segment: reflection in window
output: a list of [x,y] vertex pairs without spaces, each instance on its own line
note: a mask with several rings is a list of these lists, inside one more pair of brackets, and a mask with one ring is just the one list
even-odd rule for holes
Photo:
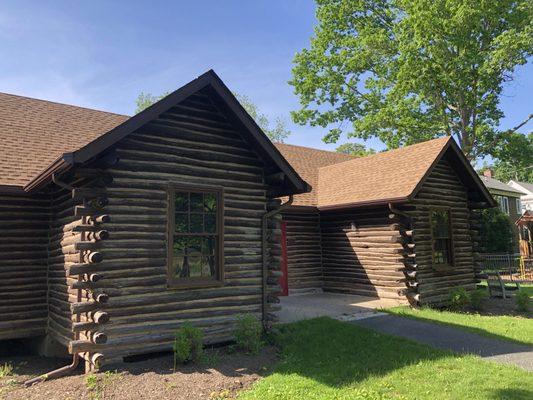
[[170,199],[173,203],[173,213],[174,223],[171,228],[172,248],[169,265],[169,275],[171,283],[183,284],[188,280],[216,280],[220,279],[219,261],[217,256],[220,243],[220,236],[221,228],[218,223],[221,207],[220,203],[221,195],[220,191],[186,191],[176,190],[170,194]]
[[430,210],[430,217],[432,240],[433,264],[436,265],[452,265],[453,263],[451,228],[451,222],[450,211],[447,209]]

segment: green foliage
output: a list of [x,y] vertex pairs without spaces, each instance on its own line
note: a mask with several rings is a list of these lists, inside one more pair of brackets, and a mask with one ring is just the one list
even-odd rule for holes
[[335,150],[339,153],[347,154],[359,157],[363,157],[369,155],[375,154],[377,152],[373,149],[366,149],[365,144],[355,143],[345,143],[338,146]]
[[142,111],[163,98],[167,96],[171,92],[166,92],[162,94],[159,96],[155,96],[149,93],[147,93],[141,92],[137,98],[136,101],[136,108],[135,112],[136,114]]
[[462,287],[458,287],[451,290],[449,294],[448,301],[448,306],[450,310],[459,311],[463,311],[471,305],[471,297],[469,293]]
[[175,338],[173,346],[174,358],[174,372],[176,369],[176,363],[178,362],[183,363],[200,361],[203,353],[203,332],[198,328],[194,327],[188,323],[185,323],[175,334]]
[[254,316],[250,314],[246,314],[237,316],[237,325],[234,333],[236,341],[237,347],[243,351],[253,354],[257,354],[260,350],[263,344],[262,339],[262,329],[261,322]]
[[498,104],[504,83],[510,80],[516,66],[525,64],[533,51],[533,3],[528,0],[479,1],[475,0],[362,0],[355,1],[317,0],[317,24],[309,47],[297,53],[294,59],[293,76],[290,82],[300,99],[301,109],[292,113],[294,122],[332,128],[324,138],[325,142],[336,142],[346,125],[348,137],[365,138],[377,137],[391,149],[445,135],[456,135],[466,155],[471,159],[495,153],[500,156],[507,143],[516,141],[517,137],[512,131],[498,132],[498,126],[503,114]]
[[[247,112],[255,121],[265,134],[274,142],[283,142],[291,133],[287,128],[285,119],[277,116],[272,123],[267,116],[260,112],[256,104],[247,96],[234,93],[235,96],[240,103]],[[136,108],[135,112],[138,113],[142,111],[163,98],[167,96],[170,92],[166,92],[159,96],[155,96],[149,93],[141,92],[136,100]]]
[[513,180],[522,182],[533,183],[533,133],[529,133],[528,135],[514,134],[513,139],[508,146],[499,147],[497,157],[500,159],[495,162],[493,167],[495,178],[501,181],[506,182]]
[[516,306],[518,311],[525,312],[529,312],[530,302],[529,294],[525,291],[519,290],[517,294],[516,295],[515,300]]
[[485,251],[491,253],[512,252],[514,248],[515,235],[509,218],[497,207],[483,210],[482,215],[481,241]]
[[0,378],[4,378],[10,376],[13,372],[14,369],[12,364],[10,363],[5,363],[2,365],[0,365]]
[[471,306],[474,310],[478,311],[482,310],[484,300],[488,297],[487,290],[485,289],[478,289],[476,290],[470,294],[470,302]]
[[265,114],[261,113],[256,105],[248,96],[234,93],[235,96],[240,103],[268,137],[274,142],[278,142],[283,143],[286,138],[290,135],[290,131],[286,127],[286,122],[280,117],[276,117],[273,124]]

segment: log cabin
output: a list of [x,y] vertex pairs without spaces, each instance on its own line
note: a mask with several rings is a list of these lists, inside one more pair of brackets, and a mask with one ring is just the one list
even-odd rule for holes
[[7,94],[0,94],[0,236],[0,340],[30,337],[44,337],[41,349],[46,356],[62,345],[73,357],[72,369],[81,359],[90,371],[128,356],[171,349],[176,330],[186,321],[203,329],[206,344],[231,340],[237,314],[251,313],[268,325],[275,317],[279,288],[281,197],[308,192],[310,187],[294,170],[213,71],[209,71],[132,117]]
[[281,283],[287,295],[316,291],[323,291],[392,299],[411,304],[444,304],[453,288],[460,287],[473,291],[480,275],[479,254],[482,250],[479,242],[480,210],[496,204],[467,159],[452,137],[444,137],[398,149],[358,158],[336,153],[285,144],[277,144],[278,149],[312,187],[312,191],[294,196],[292,204],[283,210],[282,236],[285,240],[282,244],[283,263],[287,271]]
[[[88,371],[119,361],[131,355],[170,350],[175,332],[185,321],[203,329],[206,344],[231,340],[237,314],[250,313],[259,317],[267,327],[274,319],[283,285],[292,293],[315,290],[398,298],[424,303],[442,300],[450,288],[457,286],[472,288],[476,280],[477,210],[495,204],[452,138],[444,138],[359,159],[347,155],[282,144],[273,145],[214,72],[209,71],[133,117],[0,93],[0,236],[0,339],[42,338],[41,349],[45,355],[53,353],[58,345],[73,355],[72,368],[82,359]],[[289,273],[281,273],[286,262]]]

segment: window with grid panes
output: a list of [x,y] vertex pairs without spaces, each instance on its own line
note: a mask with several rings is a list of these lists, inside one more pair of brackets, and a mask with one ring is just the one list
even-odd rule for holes
[[168,276],[169,286],[199,286],[220,283],[223,277],[222,268],[222,213],[222,188],[174,186],[168,190],[169,210],[168,237],[169,241],[168,258]]
[[434,209],[430,211],[430,218],[432,241],[432,251],[433,265],[438,267],[441,266],[453,266],[453,250],[451,228],[451,217],[449,209]]

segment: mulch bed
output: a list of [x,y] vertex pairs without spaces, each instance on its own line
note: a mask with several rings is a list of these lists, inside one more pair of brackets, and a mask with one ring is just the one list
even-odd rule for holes
[[14,367],[14,373],[10,376],[0,379],[0,399],[19,400],[76,400],[80,399],[99,400],[123,399],[164,400],[207,399],[216,400],[233,398],[237,392],[250,386],[268,372],[276,360],[276,350],[272,347],[266,347],[257,355],[247,355],[239,353],[228,353],[227,348],[207,349],[203,363],[180,366],[174,374],[173,369],[173,361],[170,353],[140,361],[122,364],[115,369],[92,375],[84,375],[81,369],[74,374],[65,377],[43,382],[28,388],[21,385],[26,379],[42,374],[69,363],[69,360],[46,359],[34,356],[3,357],[0,364],[11,363]]

